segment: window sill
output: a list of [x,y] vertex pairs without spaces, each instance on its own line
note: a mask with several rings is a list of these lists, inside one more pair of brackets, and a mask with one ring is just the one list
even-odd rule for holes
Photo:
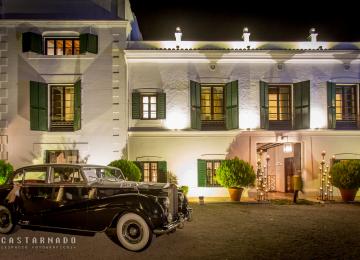
[[88,53],[79,55],[57,55],[59,56],[53,55],[49,55],[39,54],[31,52],[27,52],[29,53],[23,53],[22,56],[30,60],[91,60],[96,58],[97,54]]

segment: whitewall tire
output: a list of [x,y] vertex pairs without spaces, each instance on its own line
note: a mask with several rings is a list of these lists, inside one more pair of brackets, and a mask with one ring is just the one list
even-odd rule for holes
[[0,205],[0,233],[3,234],[10,234],[13,229],[15,225],[14,225],[12,213],[11,212],[7,207]]
[[120,217],[117,223],[116,232],[117,230],[117,236],[120,243],[125,249],[132,251],[139,251],[143,250],[149,246],[151,242],[152,238],[152,232],[146,222],[142,217],[137,214],[133,213],[126,213]]

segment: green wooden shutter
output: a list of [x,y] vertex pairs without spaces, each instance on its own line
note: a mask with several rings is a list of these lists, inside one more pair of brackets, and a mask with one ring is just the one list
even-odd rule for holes
[[141,96],[139,92],[133,92],[132,95],[132,119],[140,119],[141,117],[141,113],[140,109],[141,103]]
[[158,161],[157,164],[158,168],[157,177],[157,181],[161,183],[166,183],[167,181],[167,162],[165,161]]
[[237,129],[239,126],[239,122],[238,117],[239,119],[238,104],[238,81],[234,81],[226,84],[225,89],[225,114],[226,128],[229,129]]
[[200,130],[201,128],[201,104],[200,95],[201,87],[200,83],[194,81],[190,81],[190,92],[191,98],[190,96],[191,104],[191,128]]
[[166,117],[166,94],[164,93],[158,93],[157,96],[157,119],[165,119]]
[[268,95],[268,85],[266,82],[260,81],[260,127],[263,129],[268,129],[269,127],[269,109],[268,104],[269,106]]
[[81,128],[81,79],[74,84],[74,131],[80,130]]
[[335,129],[336,127],[336,87],[336,83],[331,82],[327,82],[327,96],[328,114],[328,128],[331,129]]
[[87,52],[97,54],[98,52],[98,36],[93,34],[87,33],[85,34],[81,34],[80,37],[80,53],[83,54]]
[[42,83],[38,82],[30,81],[30,129],[37,131],[48,131],[48,87],[46,83]]
[[296,83],[294,85],[294,125],[295,129],[306,129],[310,128],[310,81],[306,81],[302,82]]
[[197,160],[198,176],[198,187],[206,187],[206,160],[199,159]]
[[34,52],[39,54],[43,54],[43,47],[42,36],[39,34],[38,34],[31,32],[26,32],[22,34],[22,51],[25,52],[30,52],[28,51]]
[[141,177],[140,181],[144,181],[144,176],[143,167],[143,163],[139,161],[133,161],[134,164],[139,168],[141,173]]

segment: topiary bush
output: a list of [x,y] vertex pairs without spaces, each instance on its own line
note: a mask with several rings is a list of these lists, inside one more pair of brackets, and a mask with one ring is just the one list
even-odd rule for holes
[[229,159],[222,161],[219,167],[216,172],[216,179],[219,184],[224,187],[229,188],[239,188],[251,186],[254,184],[256,177],[253,167],[247,162],[240,159],[236,157],[233,159]]
[[335,163],[330,170],[330,174],[332,177],[332,183],[335,187],[343,189],[358,189],[360,186],[360,161],[358,160],[346,160]]
[[137,165],[134,162],[122,159],[121,160],[117,160],[113,161],[108,165],[114,167],[121,169],[121,170],[126,178],[130,181],[140,181],[141,179],[141,172]]
[[10,173],[13,172],[13,166],[5,161],[4,160],[0,160],[0,185],[4,184]]
[[189,187],[187,186],[181,186],[180,188],[185,195],[187,195],[189,190]]

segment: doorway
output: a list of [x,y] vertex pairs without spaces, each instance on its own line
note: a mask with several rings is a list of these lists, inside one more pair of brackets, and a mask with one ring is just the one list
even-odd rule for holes
[[[293,186],[293,175],[301,175],[301,143],[288,142],[286,143],[258,143],[257,146],[258,157],[259,159],[260,150],[262,155],[261,158],[263,165],[267,167],[268,175],[268,185],[269,191],[285,193],[291,193],[294,191]],[[266,162],[266,158],[269,158],[268,162]]]

